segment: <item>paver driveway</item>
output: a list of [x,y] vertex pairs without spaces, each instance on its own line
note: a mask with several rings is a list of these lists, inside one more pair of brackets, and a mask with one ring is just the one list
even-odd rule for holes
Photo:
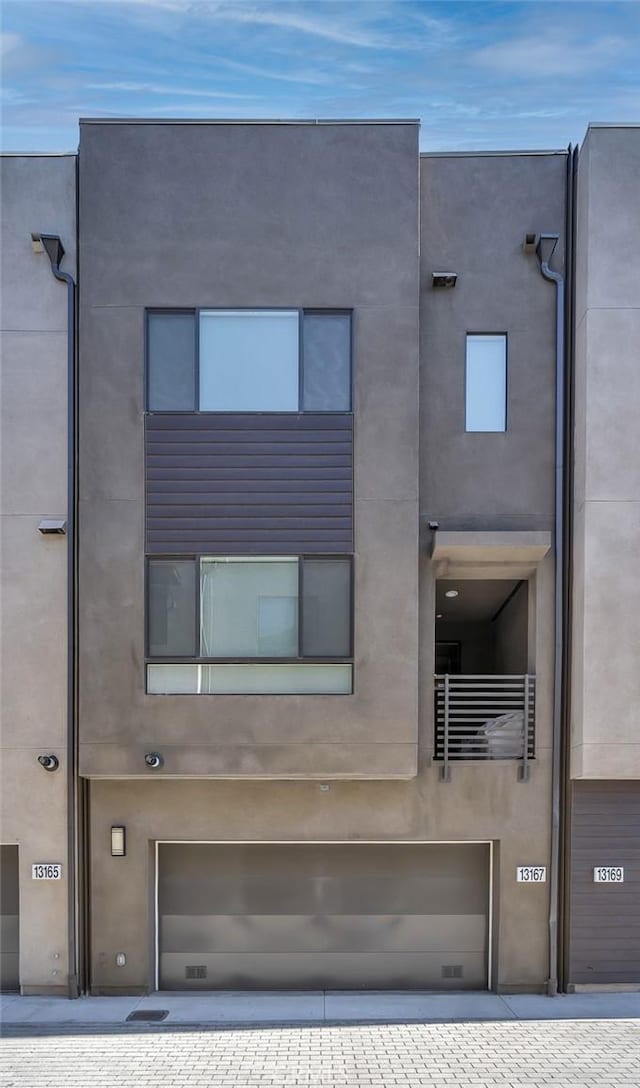
[[268,1088],[303,1085],[307,1088],[385,1088],[426,1086],[484,1088],[640,1088],[640,1020],[595,1020],[587,1021],[347,1025],[212,1028],[112,1029],[44,1028],[41,1036],[35,1026],[15,1028],[2,1044],[2,1088]]

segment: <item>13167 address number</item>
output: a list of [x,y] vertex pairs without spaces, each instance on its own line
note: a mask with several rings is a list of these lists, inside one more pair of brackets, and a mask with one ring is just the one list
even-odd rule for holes
[[516,876],[517,882],[524,882],[541,883],[546,882],[546,866],[518,866]]

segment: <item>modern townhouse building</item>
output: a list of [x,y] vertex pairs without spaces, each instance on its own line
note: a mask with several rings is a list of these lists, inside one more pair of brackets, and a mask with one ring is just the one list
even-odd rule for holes
[[[631,223],[638,220],[638,128],[591,127],[582,152],[418,154],[418,122],[167,122],[82,121],[78,157],[4,159],[4,260],[3,466],[11,484],[4,491],[3,627],[6,806],[2,832],[7,984],[41,992],[341,988],[547,990],[597,983],[640,985],[640,810],[637,666],[637,476],[633,451],[640,304]],[[78,311],[65,323],[71,287],[54,279],[58,250],[34,254],[30,233],[60,236],[71,274],[78,243]],[[67,536],[37,533],[44,518],[67,520]],[[71,411],[67,427],[66,345],[70,347]],[[622,643],[600,659],[603,630]],[[602,423],[616,419],[616,442],[602,436]],[[47,773],[40,756],[56,755],[59,767]]]

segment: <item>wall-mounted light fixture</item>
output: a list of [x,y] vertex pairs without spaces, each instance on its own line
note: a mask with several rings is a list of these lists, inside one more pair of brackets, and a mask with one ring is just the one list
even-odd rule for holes
[[59,765],[59,760],[57,756],[53,754],[43,754],[38,756],[38,762],[47,772],[52,772],[58,769]]
[[40,254],[46,251],[51,263],[52,267],[58,268],[64,256],[65,252],[61,239],[56,235],[43,234],[38,232],[31,232],[31,239],[32,246],[34,254]]
[[111,826],[111,856],[116,857],[121,857],[126,856],[126,826]]
[[160,769],[164,764],[164,758],[162,754],[157,752],[149,752],[145,754],[144,760],[147,766],[152,769]]
[[66,535],[66,520],[63,518],[47,518],[40,521],[38,525],[38,531],[43,535]]
[[432,287],[435,289],[450,289],[456,287],[457,275],[455,272],[445,271],[432,272]]

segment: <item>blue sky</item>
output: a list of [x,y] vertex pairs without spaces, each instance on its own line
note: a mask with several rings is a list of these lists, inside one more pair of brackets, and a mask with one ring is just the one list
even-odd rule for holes
[[640,121],[640,2],[492,2],[395,0],[112,0],[2,0],[2,135],[5,150],[72,150],[77,146],[79,116],[209,117],[418,117],[422,120],[421,143],[424,150],[563,147],[582,138],[588,121]]

